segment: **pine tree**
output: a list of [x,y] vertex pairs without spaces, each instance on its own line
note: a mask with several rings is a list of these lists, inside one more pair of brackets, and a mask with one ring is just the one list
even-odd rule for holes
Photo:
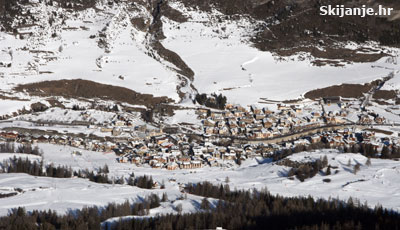
[[162,196],[161,202],[167,202],[168,200],[168,198],[167,193],[164,192]]
[[326,155],[325,155],[322,160],[322,166],[325,167],[328,165],[328,159]]
[[358,164],[354,165],[353,172],[354,174],[358,174],[357,173],[360,169],[360,164],[356,163]]
[[109,173],[109,169],[107,164],[105,164],[102,171],[104,171],[102,172],[108,174]]
[[228,176],[225,178],[225,183],[230,183],[230,180]]
[[178,204],[175,208],[175,209],[180,215],[182,212],[183,208],[182,204]]
[[204,210],[208,210],[210,208],[210,204],[207,198],[203,198],[201,204],[200,208]]
[[390,158],[390,153],[389,148],[385,145],[382,149],[381,154],[381,158],[386,159]]
[[331,175],[331,167],[329,164],[326,170],[326,174],[325,172],[326,175]]

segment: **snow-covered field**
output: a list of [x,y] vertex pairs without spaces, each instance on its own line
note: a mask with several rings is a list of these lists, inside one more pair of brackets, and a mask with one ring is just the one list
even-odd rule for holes
[[31,102],[29,101],[25,101],[7,100],[0,100],[0,116],[5,115],[10,115],[14,112],[15,112],[19,111],[17,110],[30,109]]
[[[293,99],[299,97],[306,92],[315,89],[343,83],[365,83],[386,76],[394,70],[400,70],[397,61],[397,51],[394,52],[395,57],[383,58],[375,63],[350,64],[340,68],[328,66],[320,67],[311,65],[309,60],[301,60],[300,56],[295,56],[287,59],[279,60],[270,53],[260,51],[250,45],[247,38],[243,37],[244,31],[252,26],[251,22],[244,20],[234,23],[225,22],[221,23],[213,23],[208,14],[188,10],[178,4],[171,4],[177,9],[192,17],[189,21],[180,25],[168,19],[164,19],[164,32],[167,38],[162,42],[166,47],[177,52],[196,74],[194,84],[200,92],[211,93],[222,93],[227,96],[230,101],[244,105],[252,104],[260,101],[260,97],[275,100]],[[396,75],[397,81],[400,76]]]
[[[171,202],[165,203],[162,207],[152,211],[151,214],[173,212],[176,202],[184,202],[183,210],[189,212],[198,210],[198,203],[202,198],[189,195],[187,201],[174,201],[182,195],[178,185],[193,182],[209,181],[216,184],[225,183],[226,177],[229,177],[229,184],[232,189],[249,189],[254,188],[261,189],[266,188],[274,194],[279,194],[285,196],[306,196],[310,195],[317,198],[338,198],[346,201],[349,197],[358,198],[362,203],[366,202],[372,207],[379,204],[385,207],[400,211],[400,202],[398,198],[400,194],[400,163],[392,160],[371,159],[371,166],[364,165],[367,160],[364,156],[357,154],[341,154],[334,150],[322,150],[314,152],[305,152],[294,155],[288,158],[297,161],[308,161],[318,159],[326,154],[329,162],[332,167],[332,175],[326,176],[319,174],[303,183],[296,179],[292,181],[285,176],[289,168],[271,163],[267,160],[254,159],[245,161],[240,167],[226,168],[207,167],[195,170],[186,170],[168,171],[164,169],[153,169],[146,167],[137,167],[131,164],[120,164],[115,161],[116,156],[112,153],[107,154],[98,152],[82,151],[82,156],[71,154],[74,148],[47,144],[40,144],[40,148],[44,150],[44,160],[47,164],[51,162],[57,165],[68,165],[75,169],[94,169],[108,164],[110,171],[110,176],[126,176],[133,172],[137,175],[151,175],[157,182],[166,184],[166,189],[147,190],[129,186],[98,184],[81,179],[62,179],[34,177],[22,174],[0,174],[0,189],[21,188],[26,192],[12,197],[0,199],[0,214],[6,214],[11,207],[25,206],[28,210],[39,209],[52,209],[62,212],[80,208],[86,205],[105,205],[110,202],[138,201],[151,193],[161,194],[166,191]],[[352,168],[357,163],[361,164],[361,170],[355,175]],[[330,184],[322,181],[327,178],[331,179]],[[349,158],[352,166],[347,166]]]

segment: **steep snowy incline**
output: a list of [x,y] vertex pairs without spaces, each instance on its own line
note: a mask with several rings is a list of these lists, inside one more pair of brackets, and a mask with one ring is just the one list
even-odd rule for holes
[[[1,75],[0,82],[1,90],[11,90],[15,85],[47,80],[72,79],[83,79],[95,81],[101,83],[125,87],[141,93],[151,94],[155,96],[166,96],[177,101],[180,99],[177,92],[177,87],[179,80],[176,73],[170,68],[173,64],[157,60],[148,48],[148,34],[136,28],[132,23],[131,19],[142,17],[150,23],[152,16],[143,6],[136,4],[135,8],[129,5],[122,4],[111,7],[102,5],[79,12],[70,12],[64,9],[39,3],[33,8],[37,10],[35,16],[42,27],[33,27],[31,36],[24,40],[17,39],[23,35],[22,33],[15,37],[0,31],[0,49],[3,57],[8,57],[10,52],[12,53],[12,67],[0,68]],[[47,15],[52,15],[53,13],[59,16],[50,19]]]

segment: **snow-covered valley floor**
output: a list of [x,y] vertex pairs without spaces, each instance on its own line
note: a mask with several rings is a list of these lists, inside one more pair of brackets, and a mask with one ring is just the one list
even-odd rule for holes
[[[97,152],[83,151],[81,156],[71,154],[74,149],[70,147],[47,144],[41,144],[40,148],[44,150],[43,158],[45,163],[54,163],[54,165],[67,165],[75,169],[92,169],[108,165],[110,170],[110,176],[127,176],[134,171],[135,176],[146,175],[152,176],[155,181],[165,184],[166,188],[149,190],[125,185],[97,184],[84,179],[74,178],[66,179],[35,177],[24,174],[0,174],[0,188],[4,191],[11,191],[15,188],[19,188],[24,191],[15,196],[0,199],[0,215],[6,215],[11,208],[23,206],[28,210],[43,210],[52,209],[62,213],[87,206],[103,206],[111,202],[121,203],[127,200],[133,202],[141,200],[152,193],[160,195],[165,192],[170,200],[157,209],[151,210],[150,215],[155,215],[159,213],[174,213],[177,204],[183,204],[183,212],[190,212],[199,211],[199,203],[203,198],[187,194],[187,200],[178,199],[183,196],[180,185],[193,182],[209,181],[215,184],[225,184],[228,176],[231,189],[260,189],[267,188],[271,193],[286,196],[306,196],[310,195],[315,198],[338,198],[345,201],[350,197],[359,199],[361,203],[367,202],[370,207],[377,205],[400,211],[400,163],[392,160],[371,159],[371,166],[366,165],[367,158],[359,154],[344,154],[334,150],[320,150],[313,152],[306,152],[295,154],[288,158],[294,161],[307,161],[314,160],[326,155],[332,168],[332,175],[326,176],[321,173],[303,183],[296,179],[292,180],[287,178],[288,167],[276,165],[267,160],[253,159],[245,161],[240,167],[227,168],[207,167],[195,170],[184,170],[168,171],[164,169],[155,169],[135,166],[131,164],[122,164],[115,161],[116,156],[112,153],[106,154]],[[361,164],[361,170],[355,175],[352,168],[357,163]],[[322,181],[327,178],[331,179],[330,184]],[[1,159],[10,157],[9,153]],[[351,166],[347,166],[350,158]]]

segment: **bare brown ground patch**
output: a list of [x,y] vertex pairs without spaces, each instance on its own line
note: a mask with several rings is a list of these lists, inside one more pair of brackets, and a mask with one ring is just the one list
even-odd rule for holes
[[369,91],[375,86],[375,82],[371,83],[368,83],[363,85],[359,84],[348,84],[336,85],[324,88],[314,90],[310,91],[305,94],[305,97],[311,99],[315,99],[319,98],[328,97],[340,96],[346,98],[359,98],[364,96],[363,94],[368,92]]
[[374,99],[382,99],[386,100],[395,99],[397,96],[397,92],[393,90],[380,90],[376,92],[375,92],[373,96]]
[[135,105],[144,105],[149,107],[153,107],[158,104],[173,102],[172,100],[166,97],[155,97],[149,94],[141,94],[129,89],[121,87],[98,83],[86,80],[77,79],[75,80],[69,80],[47,81],[29,84],[21,85],[14,88],[17,91],[22,92],[24,91],[31,95],[40,96],[61,96],[69,98],[88,98],[86,99],[99,98],[105,100],[112,100],[120,102],[124,102]]

